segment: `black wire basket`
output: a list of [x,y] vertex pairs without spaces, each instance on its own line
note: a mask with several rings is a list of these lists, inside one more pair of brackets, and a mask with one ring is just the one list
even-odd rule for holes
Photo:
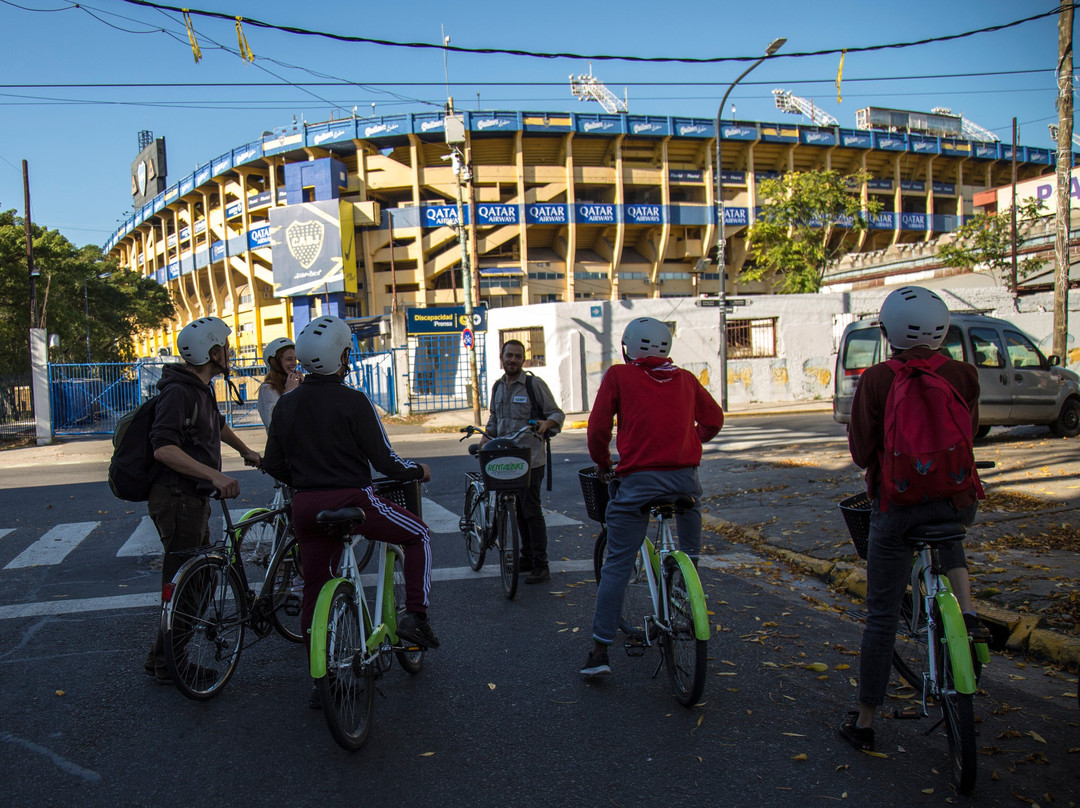
[[609,500],[608,485],[600,479],[595,466],[590,466],[579,471],[578,475],[588,516],[592,520],[603,523],[605,519],[605,511]]
[[871,512],[871,501],[865,492],[862,492],[840,501],[839,506],[858,556],[862,559],[867,559],[867,553]]
[[411,512],[419,518],[423,519],[421,499],[421,484],[419,480],[405,481],[399,481],[386,479],[374,480],[374,488],[377,495]]

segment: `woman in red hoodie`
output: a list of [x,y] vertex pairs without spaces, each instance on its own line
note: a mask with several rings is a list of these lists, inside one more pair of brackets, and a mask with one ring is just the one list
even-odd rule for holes
[[607,474],[612,464],[610,446],[614,418],[619,419],[616,444],[619,460],[606,513],[607,552],[597,596],[593,626],[594,647],[580,673],[588,677],[611,674],[607,649],[615,639],[619,614],[636,553],[647,528],[649,513],[641,507],[658,496],[685,494],[695,498],[694,508],[677,516],[678,545],[696,563],[701,541],[700,486],[697,470],[702,456],[702,444],[712,439],[723,426],[723,411],[692,373],[674,365],[668,357],[672,340],[669,328],[655,318],[635,318],[623,332],[622,347],[625,364],[612,366],[605,374],[589,417],[587,436],[589,452],[600,474]]

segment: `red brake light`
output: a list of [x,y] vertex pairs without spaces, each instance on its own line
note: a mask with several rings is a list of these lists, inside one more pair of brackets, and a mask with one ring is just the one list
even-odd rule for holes
[[175,586],[171,581],[167,583],[163,583],[161,593],[161,599],[164,604],[170,602]]

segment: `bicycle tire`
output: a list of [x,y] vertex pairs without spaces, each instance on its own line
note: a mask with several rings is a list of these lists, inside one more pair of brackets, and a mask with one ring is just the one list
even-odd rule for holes
[[500,562],[500,576],[506,598],[511,600],[516,596],[519,580],[520,552],[520,542],[519,529],[516,514],[509,500],[504,500],[498,505],[497,516],[497,538]]
[[369,739],[373,718],[375,690],[373,674],[356,663],[365,651],[359,624],[360,614],[355,590],[348,581],[338,581],[331,598],[326,625],[312,628],[326,633],[325,653],[326,675],[316,680],[328,727],[337,744],[350,751],[356,751]]
[[[406,614],[406,603],[405,582],[402,557],[395,551],[393,565],[393,600],[398,622]],[[422,669],[425,651],[423,646],[414,651],[402,649],[395,652],[399,664],[407,673],[415,675]]]
[[661,645],[670,684],[677,700],[688,708],[699,702],[704,689],[707,673],[707,641],[698,639],[689,587],[696,586],[700,589],[700,582],[686,573],[675,558],[668,556],[665,560],[665,570],[668,628],[661,635]]
[[298,644],[304,640],[300,624],[300,616],[303,594],[303,576],[299,545],[297,540],[290,530],[271,560],[264,585],[263,595],[269,598],[272,624],[285,639]]
[[[963,794],[969,793],[974,789],[977,769],[977,746],[974,715],[973,694],[958,692],[955,684],[949,643],[942,642],[936,660],[936,672],[940,693],[938,698],[942,712],[944,725],[947,737],[953,778],[959,792]],[[939,626],[944,626],[939,609],[934,605],[934,621]],[[964,652],[970,654],[970,649],[965,647]]]
[[601,580],[603,564],[606,556],[606,547],[607,533],[606,526],[601,528],[594,543],[593,555],[594,577],[595,582],[599,586]]
[[[279,540],[278,532],[284,530],[284,520],[280,517],[262,519],[236,528],[239,541],[240,554],[250,579],[257,579],[258,576],[251,574],[254,567],[266,569]],[[273,512],[267,508],[256,508],[245,513],[239,522],[243,523],[250,519],[265,516]]]
[[220,692],[234,672],[242,650],[247,618],[247,601],[237,573],[220,556],[206,555],[190,560],[178,571],[166,610],[164,639],[166,660],[173,682],[181,693],[194,700],[206,700]]
[[486,538],[488,522],[487,496],[483,494],[483,487],[478,481],[470,480],[466,487],[466,491],[462,534],[465,542],[466,553],[470,568],[477,572],[481,570],[485,561],[487,549]]

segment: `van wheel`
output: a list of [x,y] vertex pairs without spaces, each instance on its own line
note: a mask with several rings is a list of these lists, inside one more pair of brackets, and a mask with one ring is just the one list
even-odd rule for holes
[[989,433],[991,429],[991,425],[981,425],[975,433],[974,436],[975,439],[981,439],[986,437]]
[[1070,398],[1065,401],[1057,419],[1049,425],[1052,433],[1059,437],[1075,437],[1080,435],[1080,399]]

